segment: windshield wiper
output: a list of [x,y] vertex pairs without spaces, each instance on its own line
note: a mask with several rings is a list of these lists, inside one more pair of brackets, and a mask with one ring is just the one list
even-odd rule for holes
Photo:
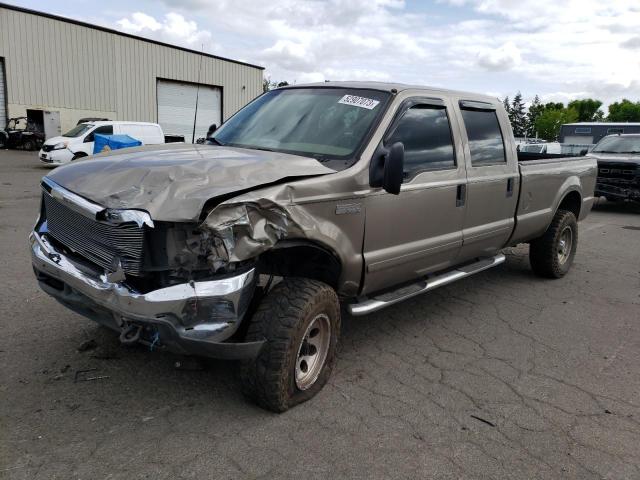
[[276,152],[276,150],[265,147],[253,146],[244,146],[240,148],[243,148],[252,149],[271,152]]

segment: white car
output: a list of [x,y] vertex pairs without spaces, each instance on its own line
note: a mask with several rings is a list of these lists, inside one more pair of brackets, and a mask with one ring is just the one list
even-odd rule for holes
[[79,124],[64,135],[51,138],[44,143],[39,153],[39,158],[42,163],[51,166],[56,166],[67,163],[73,160],[93,154],[94,142],[94,133],[107,135],[118,134],[126,134],[142,142],[143,145],[160,144],[165,143],[163,129],[156,123],[118,121],[95,121],[97,122],[83,123]]

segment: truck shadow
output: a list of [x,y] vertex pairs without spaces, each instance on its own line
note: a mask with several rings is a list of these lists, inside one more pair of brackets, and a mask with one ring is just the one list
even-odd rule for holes
[[[165,414],[172,415],[174,411],[189,411],[194,418],[210,416],[212,410],[229,418],[237,416],[273,415],[250,404],[241,394],[237,372],[238,363],[230,361],[184,357],[161,351],[150,352],[148,347],[140,346],[124,347],[119,342],[117,334],[105,328],[97,327],[89,332],[97,346],[93,350],[82,353],[85,357],[84,368],[97,368],[93,375],[110,377],[97,381],[107,384],[101,391],[109,391],[114,414],[134,396],[137,400],[126,414],[132,416],[151,416],[159,409],[155,401],[161,398]],[[375,356],[381,349],[400,355],[408,345],[422,344],[427,345],[442,338],[444,329],[460,330],[465,323],[483,322],[483,318],[475,318],[473,304],[494,303],[503,290],[508,293],[518,283],[525,285],[532,280],[525,247],[507,250],[507,263],[456,283],[416,297],[367,316],[353,317],[343,313],[340,351],[338,365],[332,382],[345,382],[359,371],[365,376],[374,375],[370,368],[379,368],[362,358]],[[77,382],[74,387],[84,390],[88,384]],[[104,399],[94,398],[93,402],[103,403]]]
[[605,213],[610,213],[633,214],[635,215],[640,214],[640,203],[628,201],[624,202],[613,202],[609,201],[599,198],[593,206],[593,210]]

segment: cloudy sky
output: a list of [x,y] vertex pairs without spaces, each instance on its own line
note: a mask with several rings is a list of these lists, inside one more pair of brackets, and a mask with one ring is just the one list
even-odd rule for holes
[[430,1],[374,0],[158,0],[91,2],[83,0],[48,1],[44,0],[13,1],[22,6],[104,25],[111,28],[200,50],[204,44],[205,51],[266,66],[266,74],[273,80],[301,83],[310,81],[363,79],[412,83],[468,90],[503,96],[521,90],[527,100],[537,93],[545,100],[565,101],[576,98],[595,97],[609,103],[623,97],[640,101],[640,0],[434,0]]

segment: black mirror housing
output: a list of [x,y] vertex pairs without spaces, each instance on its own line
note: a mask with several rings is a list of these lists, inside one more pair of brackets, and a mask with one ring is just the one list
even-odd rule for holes
[[380,145],[373,157],[369,169],[369,183],[371,187],[378,188],[383,187],[388,193],[395,194],[399,194],[404,174],[404,146],[401,142],[397,142],[388,147]]
[[404,175],[404,146],[402,142],[397,142],[392,144],[386,156],[384,168],[383,186],[384,190],[391,194],[399,195]]

